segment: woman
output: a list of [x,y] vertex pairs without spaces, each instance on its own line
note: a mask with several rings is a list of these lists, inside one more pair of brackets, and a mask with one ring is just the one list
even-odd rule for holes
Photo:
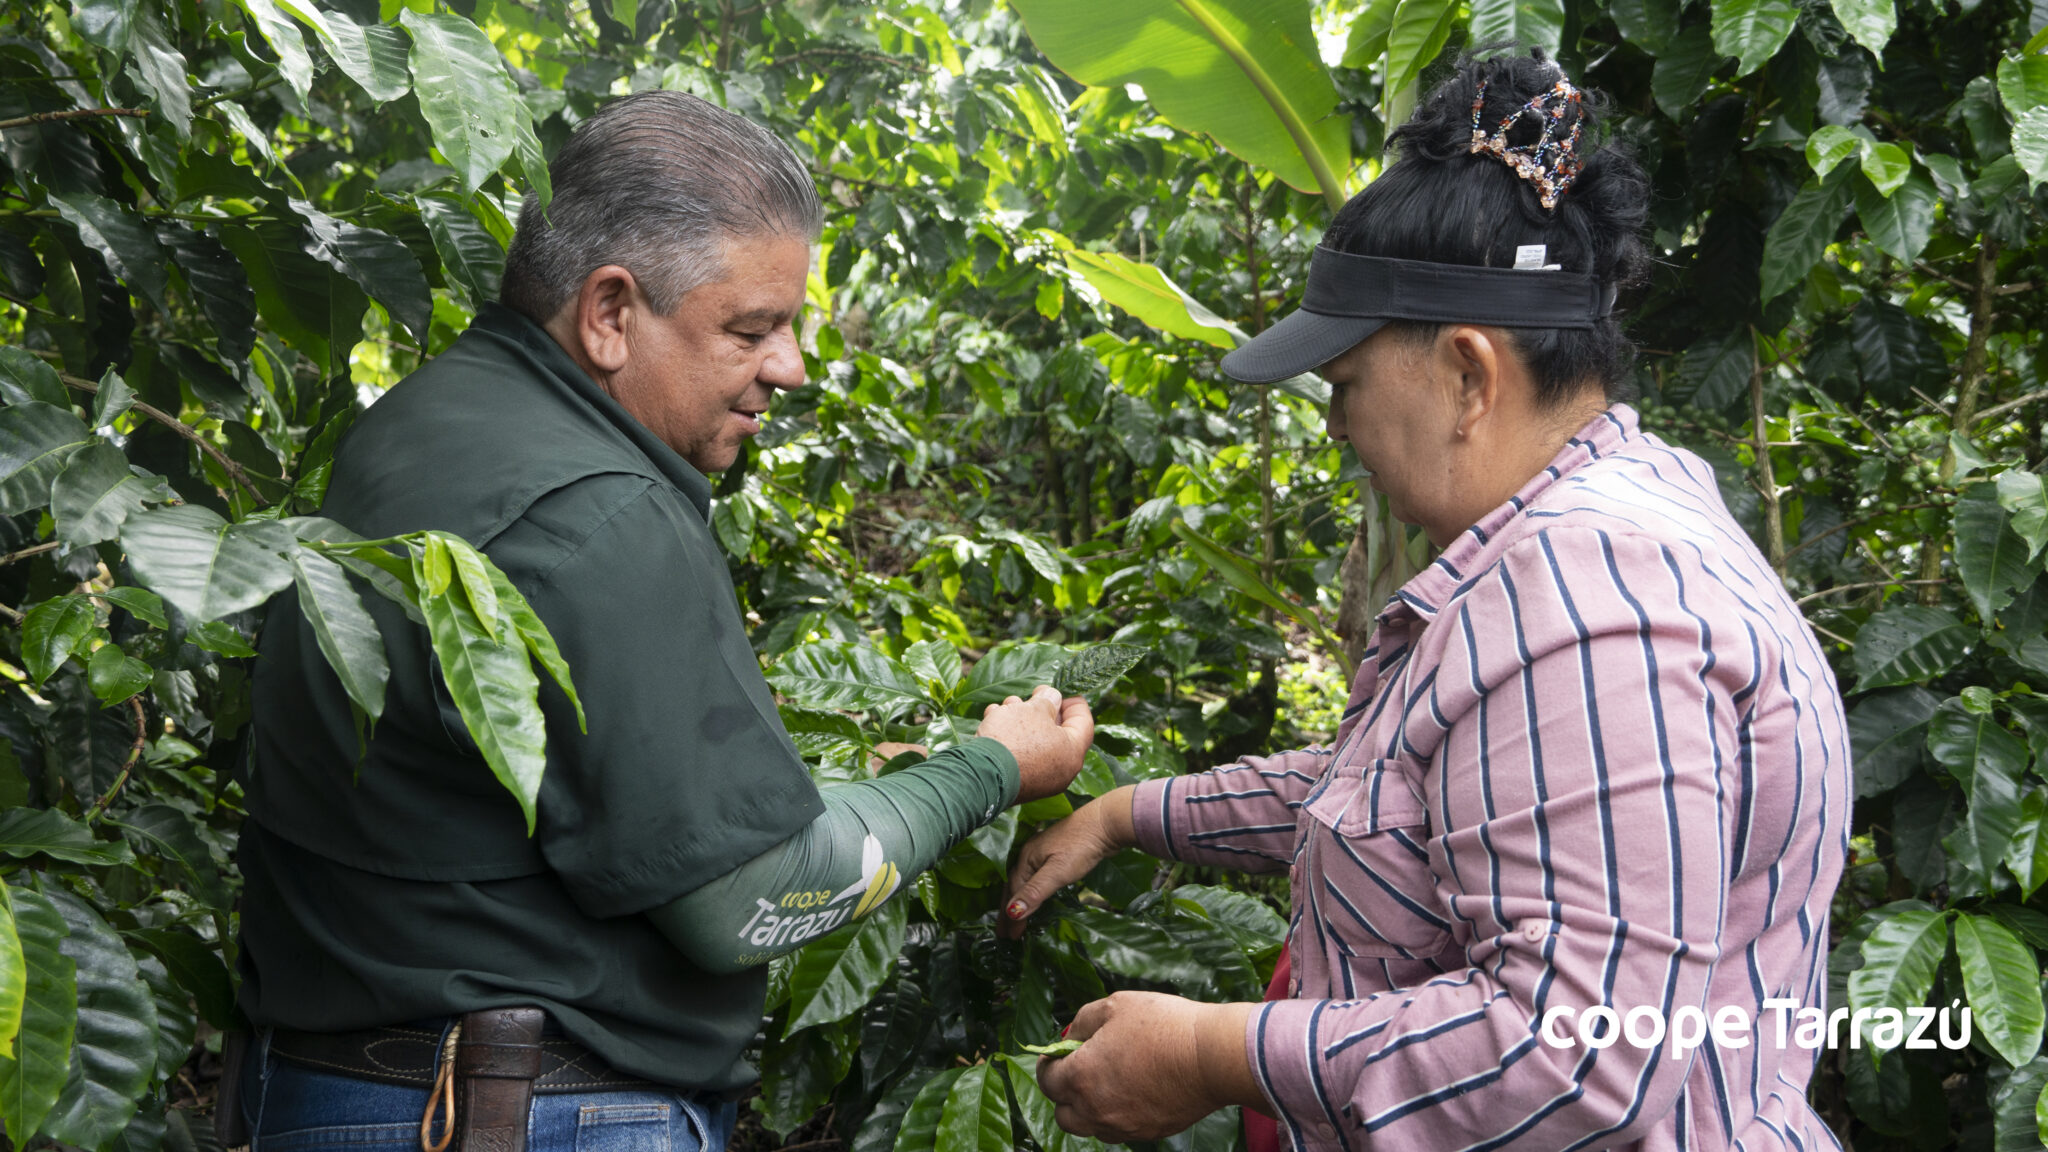
[[1723,505],[1708,465],[1642,431],[1625,399],[1631,351],[1611,307],[1644,263],[1645,179],[1623,154],[1593,147],[1594,111],[1541,55],[1465,62],[1396,136],[1402,157],[1337,215],[1313,261],[1302,309],[1224,361],[1231,376],[1264,383],[1319,366],[1332,387],[1328,434],[1351,445],[1398,517],[1422,527],[1443,555],[1387,602],[1334,743],[1111,792],[1030,842],[1013,879],[1012,930],[1054,891],[1126,845],[1190,863],[1290,873],[1293,907],[1287,985],[1267,1004],[1208,1005],[1150,993],[1119,993],[1082,1009],[1068,1034],[1087,1045],[1040,1068],[1067,1130],[1119,1140],[1162,1136],[1232,1102],[1273,1115],[1296,1148],[1825,1148],[1835,1141],[1805,1099],[1817,1052],[1785,1039],[1772,1012],[1823,1005],[1828,905],[1844,864],[1851,795],[1843,709],[1827,663],[1782,584]]

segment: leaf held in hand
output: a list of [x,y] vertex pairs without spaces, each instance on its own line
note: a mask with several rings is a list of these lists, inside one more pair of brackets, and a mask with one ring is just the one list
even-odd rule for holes
[[1086,1041],[1071,1039],[1063,1039],[1050,1044],[1042,1045],[1025,1044],[1020,1046],[1023,1052],[1044,1057],[1056,1057],[1068,1055],[1080,1049]]
[[1063,697],[1093,695],[1112,686],[1149,654],[1150,648],[1116,643],[1105,643],[1084,649],[1060,664],[1053,676],[1052,685]]

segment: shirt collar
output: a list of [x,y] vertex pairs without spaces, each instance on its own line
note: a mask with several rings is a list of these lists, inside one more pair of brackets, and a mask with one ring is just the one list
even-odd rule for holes
[[1378,617],[1381,626],[1408,614],[1428,622],[1474,575],[1485,570],[1497,550],[1495,543],[1509,523],[1537,502],[1547,490],[1581,468],[1616,451],[1639,435],[1638,416],[1631,406],[1617,402],[1583,426],[1550,461],[1515,494],[1461,534],[1433,562],[1394,593]]
[[633,417],[582,369],[550,334],[523,314],[496,302],[485,302],[470,329],[492,335],[518,346],[566,393],[589,406],[613,426],[676,488],[683,493],[708,521],[713,487],[703,474]]

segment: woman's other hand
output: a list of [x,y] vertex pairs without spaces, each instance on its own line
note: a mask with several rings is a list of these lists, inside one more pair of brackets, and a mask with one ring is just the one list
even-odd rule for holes
[[1103,859],[1136,843],[1132,814],[1134,787],[1122,786],[1094,800],[1032,838],[1025,845],[1009,876],[1009,890],[1004,913],[998,924],[999,933],[1012,939],[1023,935],[1025,920],[1057,890],[1088,875]]
[[1270,1110],[1249,1065],[1245,1029],[1256,1004],[1206,1004],[1160,993],[1122,991],[1082,1007],[1065,1036],[1087,1042],[1068,1056],[1041,1059],[1038,1068],[1039,1085],[1056,1106],[1055,1121],[1067,1132],[1113,1142],[1162,1138],[1182,1131],[1215,1110],[1235,1103]]
[[1094,718],[1086,700],[1077,696],[1064,699],[1049,685],[1040,685],[1027,700],[1014,696],[986,708],[977,735],[1001,741],[1012,754],[1019,769],[1020,789],[1015,802],[1020,804],[1062,793],[1080,771],[1094,735]]

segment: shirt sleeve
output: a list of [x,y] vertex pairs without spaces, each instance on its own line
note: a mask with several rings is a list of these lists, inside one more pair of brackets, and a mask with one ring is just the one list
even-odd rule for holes
[[[1721,783],[1723,766],[1754,754],[1742,738],[1743,711],[1766,662],[1718,659],[1708,622],[1730,616],[1698,609],[1707,583],[1658,543],[1577,529],[1540,534],[1510,550],[1493,576],[1438,622],[1454,629],[1436,684],[1471,683],[1474,702],[1453,717],[1438,753],[1444,787],[1477,787],[1488,798],[1486,819],[1447,831],[1441,847],[1461,865],[1432,895],[1461,919],[1514,925],[1468,945],[1471,967],[1357,1000],[1286,1000],[1263,1006],[1249,1021],[1246,1042],[1256,1076],[1302,1148],[1549,1149],[1626,1145],[1660,1122],[1678,1102],[1696,1050],[1662,1042],[1595,1047],[1579,1040],[1578,1012],[1604,1004],[1622,1014],[1647,1006],[1668,1022],[1683,1008],[1702,1009],[1719,951],[1729,860]],[[1548,1043],[1539,1029],[1554,1007],[1574,1013],[1552,1028],[1569,1046]],[[1643,1017],[1630,1025],[1639,1037],[1652,1033]]]
[[1292,861],[1297,839],[1297,810],[1332,756],[1328,749],[1312,748],[1265,757],[1248,757],[1239,762],[1197,774],[1140,782],[1133,796],[1133,819],[1140,849],[1159,857],[1256,873],[1284,870]]
[[694,507],[676,493],[641,477],[605,474],[543,496],[485,549],[527,598],[562,650],[588,720],[583,732],[565,695],[543,676],[540,697],[548,735],[548,761],[538,797],[536,843],[583,912],[600,918],[638,913],[676,898],[784,841],[819,815],[823,808],[803,760],[790,742],[750,645],[723,557]]
[[824,813],[782,844],[649,914],[659,930],[700,968],[727,974],[762,964],[875,911],[968,834],[987,823],[1015,799],[1020,782],[1014,756],[997,740],[978,738],[940,752],[903,772],[823,789]]

